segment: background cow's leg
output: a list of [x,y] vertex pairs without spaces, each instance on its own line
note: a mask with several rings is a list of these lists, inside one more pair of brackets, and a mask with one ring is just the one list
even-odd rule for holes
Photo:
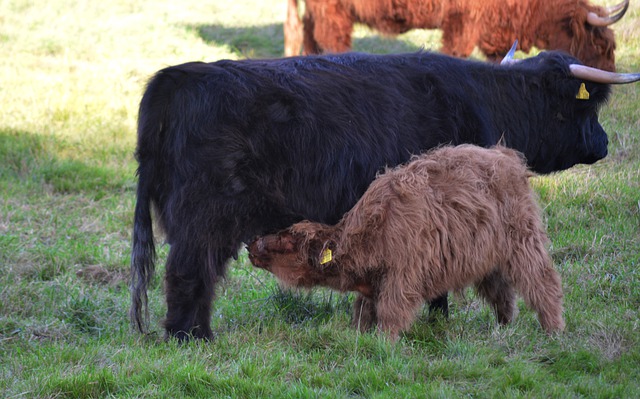
[[298,0],[287,0],[287,17],[283,26],[284,36],[284,56],[296,56],[300,54],[302,44],[303,30],[302,23],[300,20],[298,12]]
[[504,56],[499,54],[493,53],[488,53],[482,49],[481,50],[485,55],[487,59],[487,61],[498,64],[499,63],[501,62],[504,57]]
[[306,3],[308,9],[305,13],[304,20],[304,50],[305,54],[315,54],[323,52],[331,53],[338,52],[345,52],[351,50],[351,36],[353,28],[353,17],[350,10],[345,7],[340,0],[330,0],[329,1],[311,2]]
[[318,54],[322,52],[314,36],[315,22],[314,17],[306,13],[303,18],[303,54],[305,55],[314,54]]
[[479,33],[475,23],[469,22],[469,14],[456,12],[447,15],[443,24],[442,46],[441,51],[446,54],[462,58],[466,58],[471,54],[479,39]]

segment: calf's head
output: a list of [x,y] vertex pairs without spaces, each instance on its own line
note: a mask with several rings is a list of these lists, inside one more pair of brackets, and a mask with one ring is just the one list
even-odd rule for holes
[[329,280],[336,277],[337,271],[328,267],[333,263],[333,255],[336,245],[334,240],[330,238],[332,229],[328,226],[305,221],[296,224],[280,232],[255,238],[247,247],[249,258],[254,266],[267,270],[276,276],[280,282],[287,286],[308,288],[318,285],[331,285]]

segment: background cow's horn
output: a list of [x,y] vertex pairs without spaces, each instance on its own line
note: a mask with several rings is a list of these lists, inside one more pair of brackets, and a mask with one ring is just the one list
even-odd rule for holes
[[[613,16],[602,17],[593,12],[589,12],[587,15],[587,21],[590,25],[594,26],[605,27],[614,23],[618,21],[623,17],[627,10],[629,6],[629,0],[625,0],[624,2],[610,8],[615,10],[618,9],[622,9],[619,13]],[[609,12],[615,12],[614,10]]]
[[517,48],[518,42],[517,38],[513,44],[509,51],[505,56],[501,62],[500,64],[503,65],[510,65],[517,62],[517,61],[513,59],[513,57]]
[[632,83],[640,80],[640,73],[618,73],[606,71],[578,64],[570,64],[569,66],[572,74],[574,77],[597,83],[610,84],[621,84]]
[[630,0],[624,0],[624,1],[616,5],[612,6],[606,8],[607,13],[610,14],[611,14],[629,6]]

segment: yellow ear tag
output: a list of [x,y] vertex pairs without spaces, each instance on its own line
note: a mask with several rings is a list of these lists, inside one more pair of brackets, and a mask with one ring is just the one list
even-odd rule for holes
[[590,98],[590,94],[587,90],[584,82],[581,84],[577,95],[576,98],[582,100],[587,100]]
[[331,250],[327,248],[321,253],[321,257],[320,264],[322,265],[327,263],[331,261],[332,259],[332,252]]

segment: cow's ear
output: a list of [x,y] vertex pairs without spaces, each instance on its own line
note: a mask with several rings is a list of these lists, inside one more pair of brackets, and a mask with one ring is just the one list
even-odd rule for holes
[[584,82],[582,82],[579,87],[577,95],[576,94],[576,99],[583,100],[589,100],[590,96],[590,94],[588,90],[587,91],[586,86]]
[[607,102],[611,91],[610,86],[586,81],[574,81],[572,85],[572,90],[574,98],[573,103],[578,109],[587,110],[590,112],[597,112],[598,109]]

